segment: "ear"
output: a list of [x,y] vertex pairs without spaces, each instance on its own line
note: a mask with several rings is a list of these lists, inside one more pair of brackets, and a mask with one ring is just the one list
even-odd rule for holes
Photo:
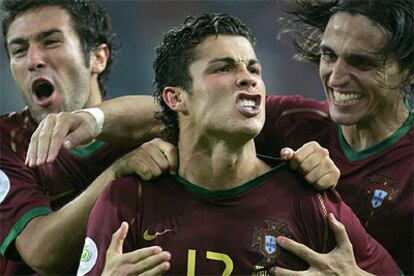
[[177,87],[165,87],[162,96],[164,101],[168,107],[172,110],[176,112],[179,112],[186,113],[187,111],[186,105],[184,100],[185,96],[184,97],[185,94],[183,90]]
[[105,69],[107,64],[107,61],[110,55],[109,47],[105,44],[101,44],[92,52],[91,57],[91,69],[92,73],[98,74],[102,73]]

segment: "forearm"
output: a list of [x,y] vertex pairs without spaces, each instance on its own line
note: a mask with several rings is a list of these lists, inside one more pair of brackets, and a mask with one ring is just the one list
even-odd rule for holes
[[159,136],[162,123],[153,116],[158,109],[158,105],[154,100],[152,96],[125,96],[105,101],[98,106],[105,113],[105,120],[102,132],[99,136],[100,139],[110,142],[136,144],[146,141]]
[[82,194],[59,210],[45,216],[35,218],[28,224],[16,240],[16,248],[25,262],[35,270],[39,272],[43,275],[48,274],[61,274],[66,272],[78,263],[85,236],[85,232],[86,226],[90,212],[97,198],[107,184],[115,178],[115,171],[111,166],[95,180]]

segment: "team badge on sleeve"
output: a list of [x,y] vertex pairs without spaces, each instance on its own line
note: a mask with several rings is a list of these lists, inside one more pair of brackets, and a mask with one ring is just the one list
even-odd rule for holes
[[10,189],[10,181],[7,175],[1,170],[0,171],[0,202],[1,204],[7,195]]
[[77,272],[77,276],[82,276],[86,274],[92,269],[96,262],[98,254],[98,250],[96,245],[94,241],[90,238],[86,236],[85,242],[80,261],[79,267]]
[[280,253],[280,249],[276,242],[276,238],[279,236],[288,236],[284,229],[288,224],[273,222],[265,219],[266,227],[255,227],[253,237],[252,247],[258,246],[260,252],[264,257],[263,261],[260,264],[265,266],[274,264],[276,259]]

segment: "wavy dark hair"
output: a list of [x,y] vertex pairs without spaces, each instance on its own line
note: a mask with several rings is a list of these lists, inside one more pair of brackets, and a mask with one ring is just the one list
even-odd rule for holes
[[75,30],[80,38],[86,66],[89,67],[89,58],[91,53],[101,44],[106,44],[110,52],[106,68],[98,77],[98,81],[101,93],[104,96],[107,92],[107,83],[112,66],[115,59],[116,51],[114,44],[114,39],[115,35],[112,30],[112,26],[110,18],[106,11],[96,1],[90,0],[3,0],[1,9],[4,11],[4,17],[2,22],[3,38],[5,48],[8,55],[7,38],[8,30],[13,21],[20,15],[28,10],[37,9],[46,6],[57,6],[67,11],[71,18]]
[[289,12],[293,17],[288,20],[284,20],[285,25],[278,34],[291,33],[293,37],[293,43],[297,51],[296,58],[315,63],[319,63],[321,56],[319,46],[321,42],[322,36],[330,18],[337,12],[347,12],[351,14],[361,14],[376,22],[386,30],[389,34],[388,41],[384,47],[377,52],[384,58],[384,62],[391,58],[395,58],[399,65],[401,71],[408,70],[407,78],[401,83],[401,88],[407,94],[414,94],[414,85],[410,84],[410,80],[414,77],[414,35],[413,14],[414,6],[412,0],[302,0],[296,0],[294,7]]
[[228,35],[242,36],[249,40],[253,46],[256,40],[249,28],[238,19],[226,14],[202,14],[195,17],[190,16],[185,19],[184,23],[171,29],[164,35],[162,43],[156,50],[156,57],[153,66],[155,72],[154,87],[154,97],[161,107],[160,111],[155,114],[156,118],[161,120],[165,126],[163,130],[163,137],[174,144],[178,144],[179,126],[176,112],[172,111],[164,102],[162,96],[164,88],[168,86],[174,86],[182,88],[191,94],[192,80],[189,70],[190,65],[198,58],[196,48],[200,44],[209,36]]

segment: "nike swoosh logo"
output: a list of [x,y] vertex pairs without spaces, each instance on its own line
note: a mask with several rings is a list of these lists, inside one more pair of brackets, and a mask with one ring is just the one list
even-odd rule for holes
[[160,232],[155,232],[154,234],[150,234],[148,230],[146,230],[143,234],[143,236],[144,240],[149,241],[151,241],[155,239],[159,236],[164,235],[165,233],[173,231],[172,229],[165,229],[164,231]]

